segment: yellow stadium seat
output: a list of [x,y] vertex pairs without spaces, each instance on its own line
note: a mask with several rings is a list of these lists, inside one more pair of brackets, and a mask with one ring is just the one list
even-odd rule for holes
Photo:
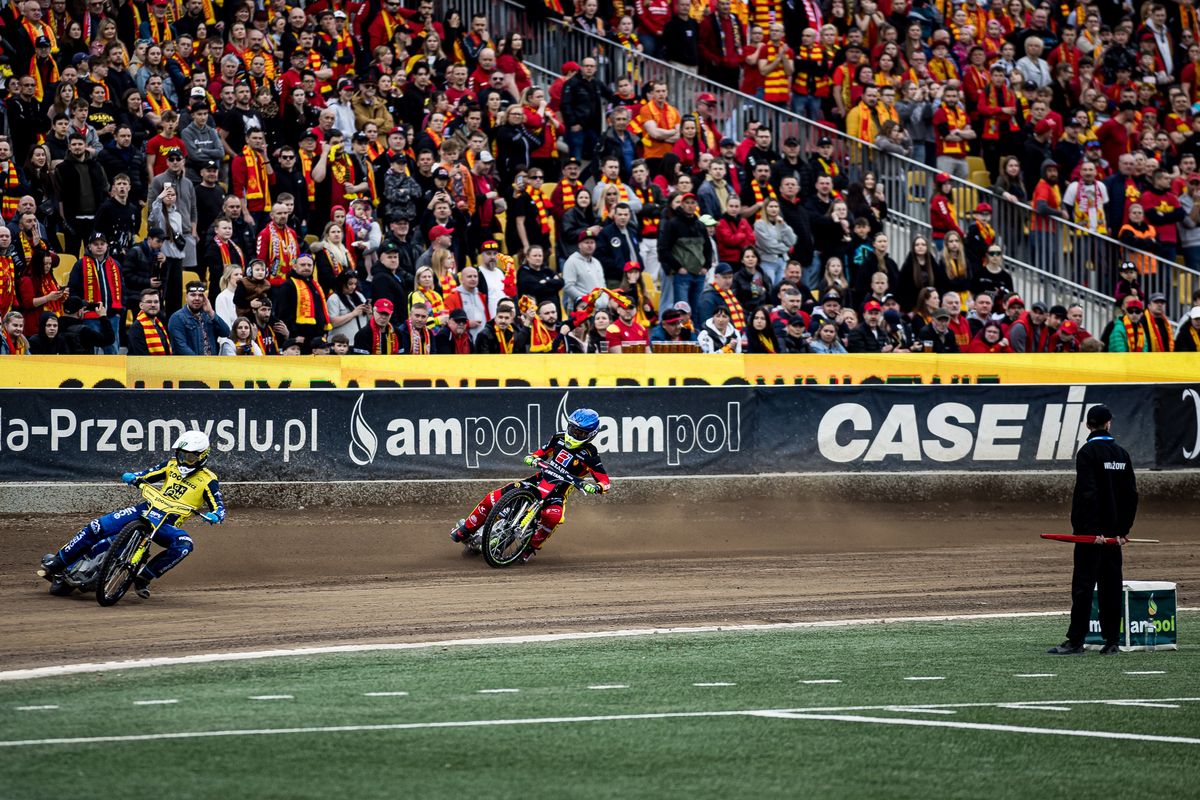
[[970,182],[982,188],[989,188],[991,184],[991,175],[985,170],[973,171],[970,174]]
[[967,159],[969,173],[973,173],[977,171],[986,171],[987,168],[982,158],[978,156],[968,156]]
[[77,261],[77,257],[65,254],[60,254],[58,267],[54,271],[54,275],[60,286],[66,286],[71,272]]
[[907,174],[907,193],[909,201],[918,204],[926,201],[928,193],[928,187],[929,183],[925,173],[920,171],[909,171]]
[[951,193],[951,198],[963,229],[969,221],[966,217],[974,210],[978,203],[978,192],[973,188],[957,186]]

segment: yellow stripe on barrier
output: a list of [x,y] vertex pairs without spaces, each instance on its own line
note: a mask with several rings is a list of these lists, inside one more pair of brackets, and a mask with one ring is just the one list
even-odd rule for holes
[[1038,384],[1152,382],[1193,382],[1200,379],[1200,354],[1141,354],[869,355],[820,356],[806,355],[612,354],[465,356],[232,357],[11,357],[3,359],[0,377],[1,388],[112,387],[151,388],[263,388],[354,387],[619,386],[847,384]]

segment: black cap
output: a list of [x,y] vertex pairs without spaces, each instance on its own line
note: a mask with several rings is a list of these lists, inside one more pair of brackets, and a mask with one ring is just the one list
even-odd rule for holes
[[1035,301],[1030,305],[1031,310],[1036,311],[1043,313],[1047,313],[1048,309],[1046,304],[1041,301]]
[[737,147],[737,142],[731,138],[724,138],[719,142],[719,147]]
[[443,179],[448,180],[450,176],[449,171],[443,167],[438,167],[432,171],[432,177],[435,179]]
[[45,36],[39,36],[35,42],[35,47],[40,48],[47,47],[52,47],[52,44],[49,38]]
[[465,322],[469,320],[469,318],[465,311],[461,308],[455,308],[449,312],[449,320],[459,322]]
[[784,140],[783,145],[791,147],[797,147],[801,145],[799,138],[793,136],[789,136]]
[[391,241],[385,241],[380,247],[378,251],[379,254],[398,254],[399,249],[395,243]]
[[1098,428],[1102,426],[1113,419],[1112,411],[1102,403],[1089,408],[1086,415],[1086,422],[1090,428]]
[[330,346],[329,342],[323,337],[317,337],[310,341],[310,349],[314,350],[319,349],[328,349]]
[[358,143],[365,144],[369,142],[368,136],[363,132],[360,131],[353,134],[352,141],[354,143]]
[[89,244],[96,241],[105,241],[107,244],[107,239],[104,233],[100,231],[94,231],[91,235],[87,240]]
[[201,169],[219,169],[219,164],[216,160],[211,159],[204,161],[201,165]]
[[822,136],[817,140],[816,146],[828,146],[834,144],[831,138],[827,136]]
[[577,166],[582,165],[580,161],[576,156],[571,156],[562,161],[563,166],[575,165]]

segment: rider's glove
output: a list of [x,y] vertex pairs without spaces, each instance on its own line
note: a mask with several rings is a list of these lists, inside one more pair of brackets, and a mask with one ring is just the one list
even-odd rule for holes
[[137,479],[135,473],[127,472],[122,475],[122,480],[127,484],[133,484]]
[[583,489],[586,493],[591,494],[595,494],[600,492],[600,485],[593,483],[583,483]]
[[214,512],[205,512],[200,515],[212,525],[221,524],[221,518]]
[[532,455],[526,455],[524,458],[524,464],[527,466],[533,466],[535,462],[535,457]]

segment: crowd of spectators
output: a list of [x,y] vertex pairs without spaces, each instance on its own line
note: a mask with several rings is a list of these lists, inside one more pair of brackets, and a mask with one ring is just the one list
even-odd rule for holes
[[[714,94],[700,93],[690,109],[671,106],[666,85],[626,73],[609,85],[596,78],[600,54],[567,64],[549,87],[535,80],[520,31],[490,31],[487,16],[435,15],[432,0],[290,5],[184,0],[22,0],[0,10],[7,78],[0,156],[0,353],[128,353],[136,355],[415,354],[672,351],[733,352],[1020,352],[1200,349],[1200,308],[1174,327],[1159,296],[1143,297],[1137,277],[1154,266],[1132,261],[1115,292],[1120,311],[1101,334],[1088,334],[1080,306],[1051,307],[1017,297],[985,202],[961,223],[946,186],[970,153],[980,152],[996,179],[997,192],[1032,200],[1036,210],[1114,226],[1141,246],[1188,255],[1187,224],[1200,204],[1183,209],[1177,184],[1191,186],[1191,132],[1150,155],[1136,133],[1154,124],[1150,106],[1157,97],[1189,115],[1195,75],[1179,56],[1145,82],[1149,42],[1111,87],[1094,68],[1080,86],[1042,84],[1041,44],[1058,79],[1063,65],[1120,53],[1129,33],[1160,32],[1158,5],[1107,19],[1110,9],[871,3],[678,1],[548,3],[545,13],[713,78],[943,168],[930,208],[933,236],[912,238],[908,253],[892,253],[884,225],[889,209],[877,176],[848,169],[828,137],[802,155],[799,139],[773,140],[769,129],[749,120],[740,141],[723,136]],[[1070,29],[1088,30],[1104,17],[1087,52],[1063,50]],[[1126,90],[1141,104],[1126,110]],[[1034,159],[1034,144],[1053,158]]]

